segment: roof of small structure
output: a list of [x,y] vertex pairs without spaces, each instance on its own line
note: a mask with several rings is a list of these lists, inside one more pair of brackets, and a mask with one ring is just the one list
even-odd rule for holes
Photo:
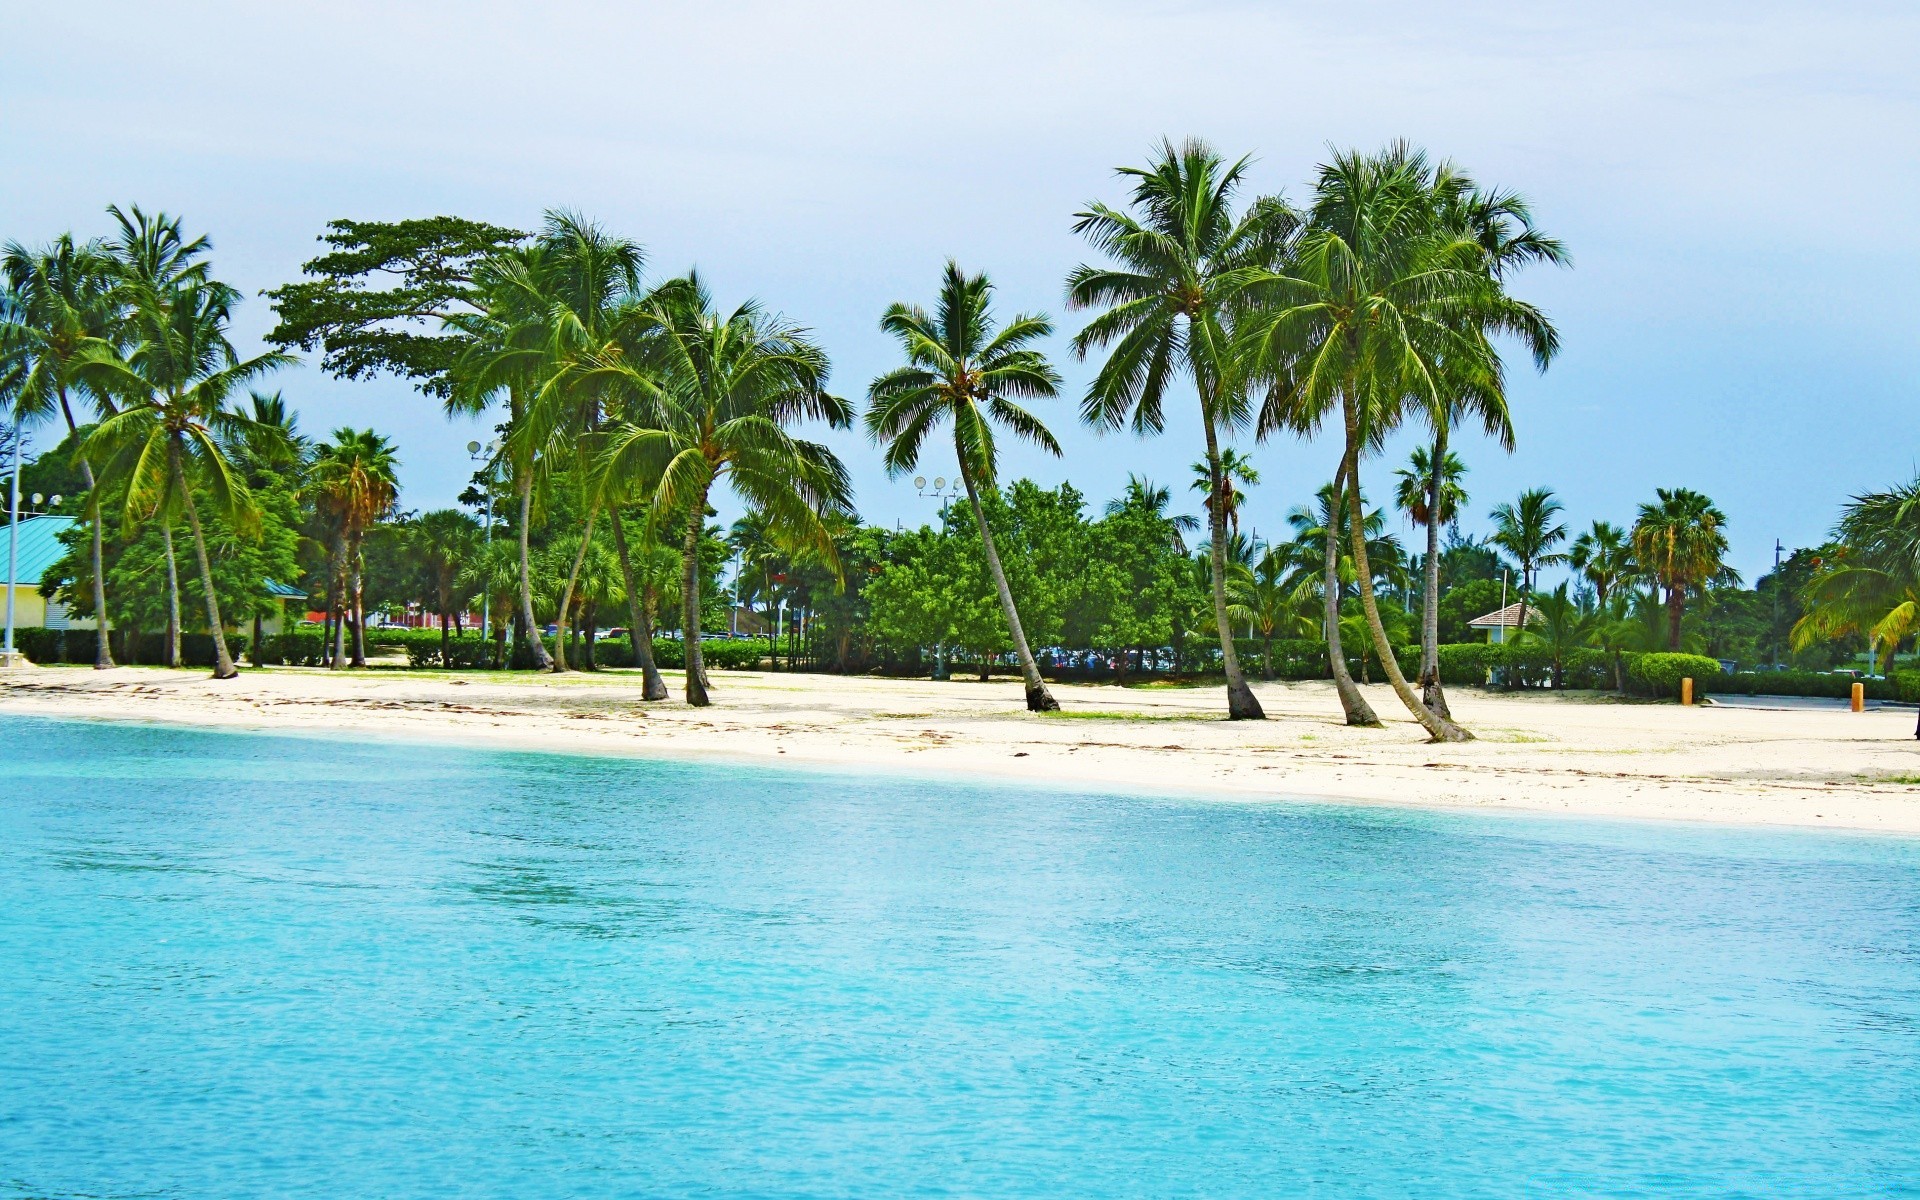
[[284,599],[307,598],[307,592],[297,588],[282,584],[272,578],[265,578],[262,583],[262,590],[267,596]]
[[38,587],[47,570],[67,554],[67,548],[57,536],[77,523],[76,518],[48,515],[22,516],[17,533],[16,567],[11,579],[7,578],[8,540],[12,533],[5,525],[0,525],[0,581],[15,582],[22,587]]
[[1503,608],[1483,615],[1468,622],[1469,627],[1482,629],[1519,627],[1521,619],[1521,611],[1525,606],[1529,625],[1540,615],[1537,606],[1524,605],[1520,602],[1516,602]]

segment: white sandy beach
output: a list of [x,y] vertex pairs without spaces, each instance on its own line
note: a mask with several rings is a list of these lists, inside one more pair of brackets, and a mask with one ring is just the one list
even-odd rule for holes
[[1259,684],[1267,722],[1228,723],[1219,688],[1055,686],[1068,716],[1037,717],[1023,712],[1018,682],[899,680],[771,673],[715,673],[715,705],[704,710],[639,700],[639,676],[625,671],[555,676],[267,669],[217,684],[200,671],[60,667],[0,675],[0,714],[174,723],[196,727],[422,739],[509,748],[646,756],[714,756],[820,766],[1251,798],[1312,798],[1449,808],[1920,833],[1920,758],[1912,712],[1780,711],[1617,702],[1588,696],[1450,693],[1456,713],[1480,738],[1462,746],[1430,746],[1385,687],[1373,687],[1369,698],[1388,723],[1384,730],[1346,729],[1328,683]]

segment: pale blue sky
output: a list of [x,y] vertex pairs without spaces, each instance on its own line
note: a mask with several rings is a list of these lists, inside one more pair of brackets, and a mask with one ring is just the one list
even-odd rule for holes
[[[1532,199],[1543,225],[1570,245],[1575,269],[1524,275],[1516,287],[1555,316],[1566,351],[1544,378],[1517,365],[1512,390],[1521,445],[1512,457],[1469,441],[1470,532],[1484,531],[1486,508],[1530,485],[1554,486],[1578,528],[1597,516],[1624,522],[1657,485],[1701,487],[1730,515],[1736,563],[1751,579],[1768,565],[1775,535],[1790,547],[1819,540],[1847,494],[1913,474],[1920,162],[1920,9],[1898,4],[1175,3],[775,4],[371,4],[322,5],[85,4],[14,6],[0,48],[0,236],[35,243],[63,230],[104,234],[109,201],[168,209],[215,238],[219,273],[250,294],[293,278],[326,220],[456,214],[530,228],[549,205],[576,208],[645,243],[658,274],[698,264],[724,302],[752,296],[815,328],[836,362],[835,389],[854,397],[893,358],[874,321],[892,299],[926,299],[945,256],[994,275],[1003,307],[1061,312],[1061,278],[1083,256],[1069,219],[1088,198],[1121,199],[1111,167],[1140,161],[1159,136],[1196,134],[1256,159],[1254,187],[1299,195],[1328,144],[1370,147],[1404,136]],[[467,427],[395,382],[337,383],[306,367],[277,380],[312,432],[370,423],[399,440],[409,507],[446,504],[465,482]],[[1061,464],[1013,453],[1009,471],[1072,481],[1099,502],[1136,470],[1184,488],[1199,439],[1187,409],[1164,439],[1100,438],[1074,427],[1072,399],[1050,414],[1069,451]],[[1266,532],[1332,470],[1332,445],[1263,445],[1250,521]],[[933,507],[881,473],[875,453],[852,436],[837,438],[869,520],[919,522]],[[249,346],[272,321],[263,301],[249,300],[239,322]],[[1406,445],[1370,469],[1377,494]],[[1075,399],[1089,369],[1063,361]]]

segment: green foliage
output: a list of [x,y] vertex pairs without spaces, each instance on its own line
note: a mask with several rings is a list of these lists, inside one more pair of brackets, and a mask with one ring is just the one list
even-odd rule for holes
[[[15,630],[16,645],[32,662],[42,665],[65,663],[91,665],[95,660],[95,630],[19,628]],[[164,637],[158,633],[139,635],[136,645],[134,635],[116,635],[115,640],[122,663],[161,664],[165,657]],[[212,636],[205,633],[185,633],[181,640],[182,664],[188,667],[210,668],[216,662]],[[249,647],[246,635],[227,634],[228,650],[238,659]]]
[[[1442,592],[1439,615],[1439,636],[1442,644],[1458,644],[1483,635],[1469,627],[1469,621],[1500,608],[1503,591],[1502,584],[1496,579],[1476,579],[1449,587]],[[1508,587],[1503,590],[1509,603],[1518,599],[1513,588]]]
[[1628,677],[1655,696],[1676,698],[1680,692],[1680,681],[1688,676],[1695,680],[1696,693],[1708,689],[1724,673],[1718,660],[1699,655],[1665,652],[1637,654],[1628,659]]
[[1696,680],[1696,689],[1706,694],[1808,697],[1849,699],[1854,682],[1863,683],[1866,698],[1911,703],[1920,702],[1920,672],[1899,672],[1888,678],[1858,680],[1849,674],[1798,670],[1723,673]]

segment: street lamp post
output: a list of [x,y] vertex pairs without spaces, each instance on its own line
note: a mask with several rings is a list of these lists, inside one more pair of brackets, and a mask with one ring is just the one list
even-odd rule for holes
[[[497,443],[490,443],[484,447],[477,441],[471,441],[466,445],[472,461],[487,463],[488,486],[485,492],[486,505],[485,542],[489,558],[492,537],[494,514],[494,503],[493,488],[497,481],[498,468],[497,457]],[[482,596],[483,639],[491,639],[490,608],[490,587],[483,582]]]
[[1775,557],[1772,581],[1772,621],[1772,669],[1779,671],[1779,594],[1781,583],[1779,576],[1782,548],[1780,541],[1776,537]]
[[10,668],[16,666],[15,633],[15,596],[18,554],[19,496],[19,481],[21,466],[22,423],[17,418],[14,424],[10,481],[7,592],[5,603],[4,646],[0,650],[0,667]]

